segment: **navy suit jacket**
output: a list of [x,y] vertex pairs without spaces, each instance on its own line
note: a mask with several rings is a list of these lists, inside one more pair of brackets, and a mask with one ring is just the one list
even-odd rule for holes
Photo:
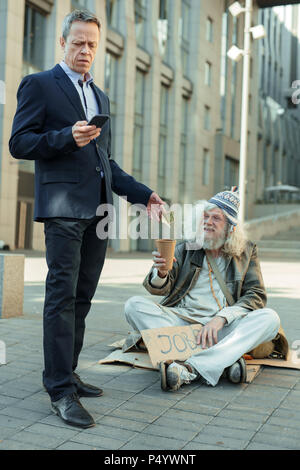
[[[78,92],[69,78],[60,66],[56,65],[52,70],[30,75],[23,79],[17,93],[18,104],[9,145],[11,155],[16,159],[35,160],[35,205],[34,218],[37,222],[50,217],[60,217],[88,219],[96,215],[96,210],[101,202],[101,184],[105,184],[107,202],[113,204],[112,191],[121,196],[126,196],[130,203],[147,205],[152,190],[140,183],[123,171],[111,157],[110,143],[111,137],[110,122],[106,122],[98,139],[82,148],[77,147],[72,134],[72,128],[75,122],[87,120]],[[92,84],[101,114],[110,114],[109,99],[100,89]],[[104,174],[104,179],[101,178],[101,170]]]

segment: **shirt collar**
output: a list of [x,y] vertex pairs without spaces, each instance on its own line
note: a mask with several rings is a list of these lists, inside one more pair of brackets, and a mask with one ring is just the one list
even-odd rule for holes
[[94,81],[92,80],[94,80],[92,76],[89,72],[84,75],[84,74],[77,73],[77,72],[73,70],[63,61],[62,62],[61,60],[60,65],[64,71],[73,82],[78,82],[78,80],[80,80],[85,81],[87,85],[88,85]]

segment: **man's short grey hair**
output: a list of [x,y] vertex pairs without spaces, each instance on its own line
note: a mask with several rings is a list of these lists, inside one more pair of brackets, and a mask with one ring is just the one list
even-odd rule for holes
[[77,21],[85,22],[90,23],[94,23],[98,26],[99,32],[101,28],[101,24],[98,18],[92,13],[87,10],[75,10],[66,16],[63,22],[62,29],[62,35],[65,40],[67,40],[68,35],[69,35],[72,24]]

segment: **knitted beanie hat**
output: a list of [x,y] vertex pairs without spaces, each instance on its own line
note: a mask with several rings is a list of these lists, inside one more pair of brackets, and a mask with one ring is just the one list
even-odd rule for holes
[[237,186],[233,186],[231,191],[227,190],[219,193],[212,197],[208,202],[213,204],[220,208],[220,209],[224,211],[226,217],[227,217],[228,221],[231,225],[236,226],[237,224],[237,220],[238,212],[240,204],[240,200]]

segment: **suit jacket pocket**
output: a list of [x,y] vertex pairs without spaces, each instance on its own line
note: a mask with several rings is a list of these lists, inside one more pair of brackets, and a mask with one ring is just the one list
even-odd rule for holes
[[53,183],[77,183],[80,181],[79,176],[77,173],[72,173],[68,171],[58,171],[55,170],[51,171],[47,171],[43,172],[41,176],[41,180],[42,184]]

